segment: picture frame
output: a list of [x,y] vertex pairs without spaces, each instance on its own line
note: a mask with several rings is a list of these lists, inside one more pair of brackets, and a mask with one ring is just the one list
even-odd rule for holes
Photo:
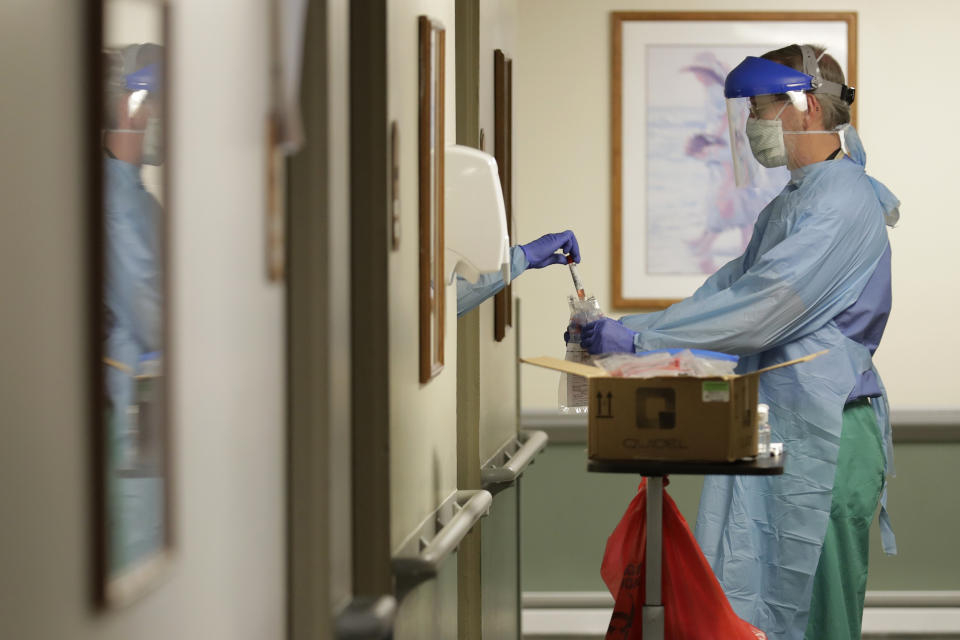
[[[512,61],[502,50],[498,49],[494,51],[494,156],[497,163],[500,182],[504,200],[508,233],[511,247],[515,242],[512,196]],[[494,338],[498,343],[505,338],[507,328],[512,326],[513,307],[512,284],[506,283],[505,287],[494,296]]]
[[444,274],[444,195],[445,29],[441,23],[426,16],[419,16],[419,23],[419,170],[419,237],[420,383],[427,383],[442,371],[444,362],[445,283]]
[[93,600],[96,607],[109,608],[126,605],[157,586],[171,563],[173,546],[169,364],[169,268],[170,170],[165,160],[169,153],[170,108],[169,91],[169,9],[165,0],[88,0],[88,60],[89,112],[86,142],[89,176],[91,389]]
[[[748,55],[757,55],[792,44],[821,44],[840,64],[849,86],[857,85],[857,14],[853,12],[611,12],[611,239],[612,307],[620,309],[662,309],[692,294],[708,276],[744,250],[758,212],[789,180],[786,168],[759,169],[762,178],[752,190],[738,189],[732,181],[732,159],[723,93],[724,75]],[[855,124],[856,103],[850,111]]]

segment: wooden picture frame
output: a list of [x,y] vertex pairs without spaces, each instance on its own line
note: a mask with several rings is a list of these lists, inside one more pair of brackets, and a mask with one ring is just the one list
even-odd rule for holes
[[169,91],[169,14],[166,0],[88,0],[88,61],[89,113],[86,151],[89,169],[91,274],[91,404],[93,596],[96,607],[116,607],[130,603],[155,587],[167,571],[173,547],[169,360],[169,268],[170,170],[165,160],[169,153],[170,108]]
[[[848,86],[857,86],[857,13],[851,12],[615,12],[611,13],[611,244],[612,306],[618,309],[661,309],[692,294],[712,272],[741,253],[748,239],[757,213],[788,181],[787,169],[761,170],[765,183],[750,194],[733,186],[725,162],[732,166],[722,87],[724,76],[747,55],[758,55],[791,44],[823,44],[844,70]],[[852,122],[856,121],[856,102],[851,109]]]
[[441,23],[426,16],[420,16],[419,21],[419,96],[419,229],[420,363],[420,383],[426,383],[441,372],[444,362],[445,283],[444,278],[444,194],[445,30]]
[[[512,60],[508,58],[502,50],[498,49],[494,51],[494,117],[495,121],[494,142],[494,156],[497,162],[499,177],[504,198],[507,226],[511,247],[515,242],[512,198]],[[513,306],[512,285],[508,283],[494,298],[494,339],[498,342],[505,338],[507,327],[512,326]]]

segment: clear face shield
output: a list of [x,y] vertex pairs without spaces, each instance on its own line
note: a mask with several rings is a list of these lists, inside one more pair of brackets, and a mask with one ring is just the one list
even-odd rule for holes
[[162,120],[162,98],[154,92],[150,92],[143,90],[137,90],[129,95],[129,112],[132,118],[144,121],[142,132],[144,137],[142,163],[150,165],[162,165],[164,158]]
[[790,105],[801,112],[807,111],[807,99],[804,91],[792,91],[782,94],[767,94],[749,97],[728,98],[726,101],[735,179],[738,187],[758,188],[767,184],[766,175],[767,170],[789,164],[782,120],[783,113]]
[[129,74],[122,74],[123,60],[121,55],[115,54],[108,58],[108,63],[115,65],[107,90],[106,101],[111,112],[107,119],[109,126],[105,131],[111,133],[137,137],[142,140],[142,164],[161,165],[164,159],[163,140],[163,97],[161,89],[160,75],[162,71],[161,63],[153,63]]
[[162,66],[160,62],[150,64],[126,76],[125,81],[126,87],[130,92],[128,109],[131,116],[142,110],[144,125],[143,164],[158,165],[163,163],[164,154],[163,150],[162,111],[163,100],[160,91],[162,70]]

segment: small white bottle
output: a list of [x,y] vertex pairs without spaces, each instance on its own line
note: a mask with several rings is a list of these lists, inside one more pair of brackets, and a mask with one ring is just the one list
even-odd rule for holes
[[770,452],[771,433],[769,423],[769,405],[761,403],[757,407],[758,448],[758,457],[768,456]]

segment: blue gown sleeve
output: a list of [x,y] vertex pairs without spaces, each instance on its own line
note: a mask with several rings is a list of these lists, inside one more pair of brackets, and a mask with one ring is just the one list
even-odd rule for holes
[[[746,256],[756,250],[756,246],[759,241],[757,232],[755,230],[750,242],[742,255],[728,262],[710,276],[691,296],[690,300],[700,300],[726,289],[744,273],[743,264]],[[662,311],[639,314],[633,314],[621,317],[620,322],[634,331],[638,331],[648,328],[657,322],[666,310]]]
[[[482,273],[477,282],[473,283],[458,275],[457,280],[457,314],[458,318],[480,305],[484,301],[502,290],[505,285],[500,272]],[[519,246],[512,246],[511,251],[511,282],[527,269],[529,264],[523,251]]]
[[[653,320],[636,323],[629,317],[624,319],[625,325],[639,332],[634,338],[637,351],[671,347],[711,349],[744,356],[760,352],[796,339],[821,327],[854,302],[871,274],[887,243],[883,224],[865,224],[863,219],[840,206],[836,209],[799,212],[791,230],[782,240],[757,257],[748,269],[743,271],[744,259],[750,257],[751,246],[743,257],[729,263],[692,296],[654,315]],[[750,242],[756,252],[755,238]]]

